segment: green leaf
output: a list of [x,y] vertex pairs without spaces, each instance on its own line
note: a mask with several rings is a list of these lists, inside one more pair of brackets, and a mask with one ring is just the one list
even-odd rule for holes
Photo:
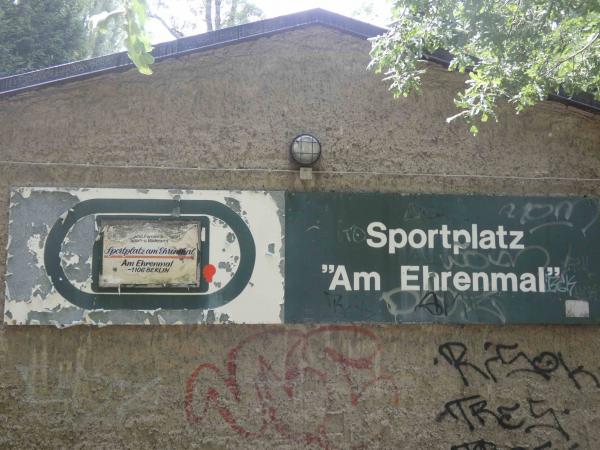
[[145,24],[148,13],[148,6],[145,0],[127,0],[124,8],[126,21],[127,38],[125,42],[129,57],[141,74],[148,75],[153,73],[150,67],[154,62],[154,58],[150,53],[153,48],[145,29]]
[[[455,106],[465,113],[453,115],[447,122],[460,118],[471,123],[478,118],[484,124],[493,116],[498,122],[496,111],[500,102],[509,101],[517,113],[542,101],[560,89],[568,95],[586,92],[600,98],[600,2],[596,0],[565,1],[545,0],[504,0],[500,2],[488,0],[454,2],[450,0],[394,0],[393,7],[395,21],[387,33],[372,40],[372,47],[370,69],[383,74],[395,96],[405,96],[417,92],[421,85],[421,77],[426,70],[421,61],[423,55],[439,49],[445,49],[453,55],[449,70],[469,73],[464,89],[456,95]],[[474,135],[477,127],[471,126],[471,131]]]

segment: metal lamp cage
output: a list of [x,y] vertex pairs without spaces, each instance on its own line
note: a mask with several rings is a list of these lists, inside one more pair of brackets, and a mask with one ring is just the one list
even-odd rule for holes
[[290,150],[292,157],[296,162],[302,166],[311,166],[317,162],[321,155],[321,145],[317,138],[309,134],[301,134],[293,139]]

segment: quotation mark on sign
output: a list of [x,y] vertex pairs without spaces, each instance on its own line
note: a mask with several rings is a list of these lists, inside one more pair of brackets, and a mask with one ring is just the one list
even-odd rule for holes
[[549,277],[553,277],[551,276],[558,277],[560,276],[560,267],[546,267],[546,275]]
[[321,267],[322,273],[334,273],[336,265],[330,265],[322,264],[322,269]]

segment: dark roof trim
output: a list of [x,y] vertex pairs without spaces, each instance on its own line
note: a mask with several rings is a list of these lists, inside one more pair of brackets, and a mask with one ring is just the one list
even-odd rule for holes
[[[386,29],[321,9],[311,10],[226,28],[198,35],[182,38],[168,42],[157,44],[152,52],[157,61],[254,39],[316,24],[324,26],[365,39],[384,33]],[[113,71],[125,70],[134,67],[125,51],[105,56],[61,65],[7,77],[0,79],[0,96],[6,96],[63,82],[83,79]]]
[[[557,102],[593,113],[600,114],[600,102],[595,100],[592,94],[580,94],[572,96],[567,96],[569,95],[558,93],[560,94],[552,94],[548,95],[548,100]],[[448,67],[453,56],[448,52],[444,50],[438,50],[432,54],[424,55],[424,58],[429,61]]]
[[[198,35],[186,37],[156,45],[152,53],[157,61],[254,39],[312,25],[321,25],[364,39],[370,38],[384,33],[386,29],[321,9],[313,9],[306,11],[231,27]],[[60,65],[8,77],[0,78],[0,98],[43,87],[76,80],[80,80],[110,72],[124,71],[133,67],[125,51],[101,57]],[[570,97],[559,94],[550,94],[548,99],[594,113],[600,113],[600,103],[590,95],[581,95]],[[440,51],[424,57],[428,60],[448,67],[451,57],[448,52]]]

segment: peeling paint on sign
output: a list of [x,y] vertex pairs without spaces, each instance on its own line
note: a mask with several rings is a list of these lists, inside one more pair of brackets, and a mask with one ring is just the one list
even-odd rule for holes
[[[5,324],[52,324],[58,326],[81,324],[179,324],[202,323],[281,323],[280,313],[283,302],[283,212],[284,197],[282,192],[248,191],[183,191],[123,189],[14,188],[11,193],[9,237],[6,284]],[[94,284],[94,275],[98,261],[94,259],[94,246],[99,245],[102,228],[97,218],[110,216],[116,220],[124,217],[130,221],[132,216],[157,217],[164,223],[200,219],[205,224],[197,235],[201,250],[197,255],[192,284],[189,277],[172,287],[166,282],[153,292],[142,284],[143,292],[119,287],[119,283]],[[106,209],[117,206],[118,211],[107,213],[90,212],[91,205],[104,204]],[[127,211],[127,205],[134,205],[144,213]],[[162,205],[160,213],[153,213],[156,205]],[[125,281],[121,284],[134,286],[138,283]],[[201,205],[211,206],[204,213]]]

